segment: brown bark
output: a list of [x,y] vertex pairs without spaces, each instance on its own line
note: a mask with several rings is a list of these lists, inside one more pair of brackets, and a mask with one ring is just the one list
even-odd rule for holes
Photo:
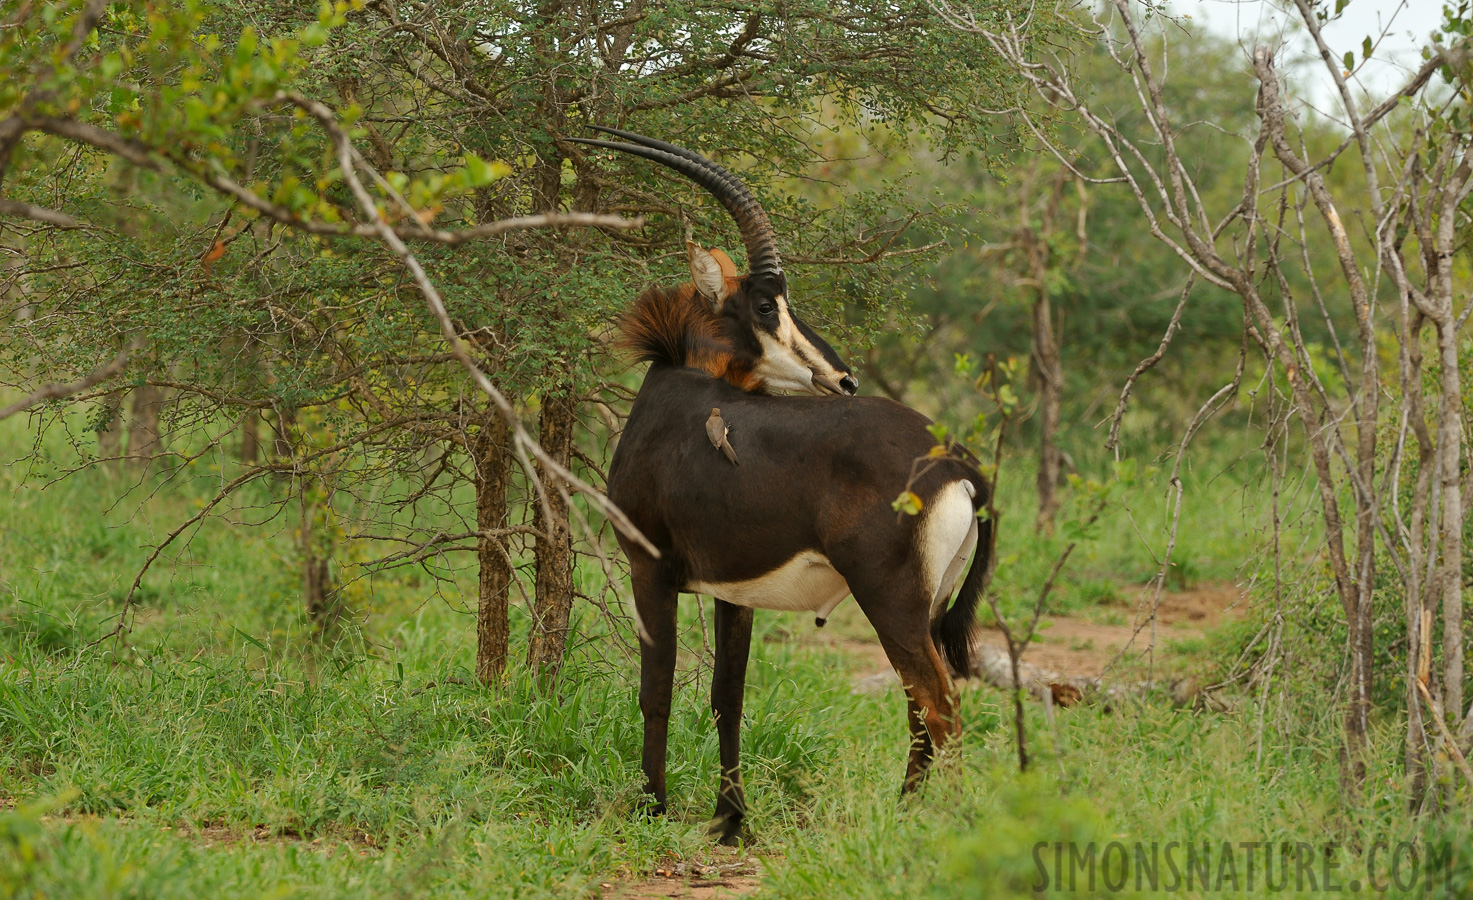
[[[1021,184],[1020,222],[1016,240],[1023,254],[1024,280],[1033,290],[1031,341],[1031,377],[1038,394],[1040,456],[1037,478],[1038,508],[1034,526],[1038,532],[1052,534],[1059,505],[1059,485],[1062,474],[1063,455],[1056,441],[1062,405],[1063,377],[1062,361],[1049,285],[1050,269],[1060,263],[1053,258],[1049,236],[1057,233],[1065,188],[1072,180],[1068,172],[1059,172],[1050,182],[1041,207],[1038,229],[1034,227],[1029,199],[1033,189],[1031,178],[1025,178]],[[1085,246],[1085,212],[1087,205],[1082,186],[1076,180],[1080,195],[1079,213],[1076,228],[1080,249]]]
[[293,455],[292,429],[296,421],[296,410],[291,408],[283,408],[278,410],[273,423],[273,454],[279,459],[290,459]]
[[244,415],[241,426],[240,463],[246,466],[254,465],[259,457],[259,446],[260,414],[254,410],[248,410]]
[[1449,301],[1447,321],[1438,323],[1439,350],[1441,359],[1438,452],[1441,456],[1439,471],[1441,483],[1435,487],[1442,492],[1442,560],[1437,576],[1443,607],[1443,705],[1450,727],[1460,727],[1464,697],[1463,685],[1464,671],[1462,585],[1462,552],[1463,508],[1460,479],[1461,445],[1461,388],[1457,354],[1459,341],[1454,326],[1451,305]]
[[[1347,619],[1351,674],[1350,695],[1345,718],[1347,786],[1355,793],[1364,784],[1369,737],[1373,659],[1372,599],[1374,590],[1376,501],[1373,497],[1379,390],[1378,358],[1368,290],[1362,278],[1343,219],[1320,172],[1299,157],[1288,135],[1272,55],[1261,49],[1255,53],[1255,68],[1261,85],[1258,104],[1264,135],[1280,163],[1303,181],[1329,232],[1354,306],[1361,343],[1361,387],[1354,401],[1357,425],[1355,476],[1359,483],[1352,491],[1356,511],[1357,537],[1353,564],[1345,554],[1338,503],[1333,496],[1335,481],[1329,463],[1329,449],[1318,434],[1322,426],[1306,381],[1315,377],[1300,335],[1292,331],[1295,352],[1281,354],[1300,416],[1314,449],[1331,565]],[[1253,309],[1261,303],[1248,280],[1238,275],[1239,294],[1249,301],[1250,310],[1268,341],[1283,348],[1283,341],[1266,309]]]
[[322,519],[326,511],[315,501],[303,497],[299,538],[302,559],[302,578],[304,609],[317,637],[326,637],[334,633],[342,614],[341,598],[331,571],[331,536]]
[[[571,537],[568,504],[557,477],[539,462],[537,470],[543,486],[542,497],[533,497],[535,537],[535,585],[527,661],[528,667],[549,683],[555,681],[564,659],[573,595]],[[577,400],[570,391],[552,393],[545,397],[539,421],[539,444],[559,466],[568,467],[571,457]],[[533,177],[533,209],[539,212],[554,212],[561,202],[562,158],[555,146],[549,146],[536,166]],[[554,80],[547,80],[539,107],[546,121],[556,128],[562,122],[563,110]],[[546,18],[557,14],[560,4],[551,2],[539,5],[539,14]]]
[[[1426,424],[1422,398],[1422,369],[1421,334],[1424,318],[1402,297],[1401,381],[1403,400],[1408,409],[1407,421],[1417,446],[1417,471],[1412,494],[1408,547],[1407,577],[1404,582],[1407,644],[1407,683],[1406,706],[1408,714],[1404,757],[1409,786],[1408,809],[1413,812],[1420,810],[1429,781],[1427,729],[1419,689],[1419,678],[1423,663],[1421,648],[1430,645],[1430,637],[1425,642],[1422,630],[1424,615],[1424,552],[1435,448]],[[1430,669],[1430,658],[1424,661]]]
[[128,457],[136,465],[146,467],[162,448],[159,422],[163,401],[163,392],[161,388],[146,383],[133,389],[129,427]]
[[1051,301],[1047,292],[1040,281],[1033,307],[1032,353],[1039,394],[1040,465],[1037,477],[1038,507],[1035,529],[1048,535],[1053,533],[1055,516],[1059,505],[1058,490],[1062,467],[1062,454],[1056,442],[1062,398],[1063,376],[1060,352],[1055,336]]
[[107,462],[109,469],[115,466],[122,451],[123,419],[121,408],[121,399],[119,394],[112,394],[105,399],[105,418],[97,435],[99,457]]
[[506,537],[493,532],[506,528],[508,520],[508,493],[512,472],[513,454],[510,447],[510,428],[505,418],[489,410],[486,423],[472,445],[477,505],[479,584],[478,588],[476,677],[484,685],[491,686],[499,682],[505,670],[509,651],[509,600],[513,569]]
[[[545,500],[535,500],[535,590],[527,661],[528,667],[550,682],[555,680],[563,662],[573,598],[572,559],[568,504],[558,479],[540,463],[537,470],[545,489]],[[557,464],[567,467],[571,458],[577,400],[570,392],[553,394],[545,399],[540,418],[539,443]]]

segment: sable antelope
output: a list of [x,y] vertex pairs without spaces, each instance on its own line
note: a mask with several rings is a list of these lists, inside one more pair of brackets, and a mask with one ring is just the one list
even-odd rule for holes
[[[903,790],[914,790],[937,750],[959,731],[954,690],[937,644],[956,671],[966,672],[977,604],[987,571],[992,529],[977,517],[988,486],[974,465],[951,457],[927,458],[935,444],[925,416],[887,398],[853,397],[858,382],[828,344],[793,314],[771,224],[751,193],[733,174],[692,151],[627,132],[597,129],[632,142],[577,141],[642,157],[667,166],[714,194],[736,221],[748,256],[749,274],[740,277],[726,254],[688,243],[692,282],[674,290],[651,288],[621,319],[622,341],[650,368],[634,402],[608,473],[608,495],[660,551],[658,560],[620,535],[630,566],[635,605],[643,625],[640,704],[644,719],[643,767],[654,813],[665,811],[667,731],[676,658],[676,607],[681,591],[715,596],[715,663],[711,699],[719,736],[721,771],[713,831],[725,844],[737,841],[746,809],[739,767],[739,730],[754,608],[811,611],[818,625],[852,592],[907,689],[912,742]],[[714,407],[740,446],[740,466],[712,450],[704,424]],[[908,489],[923,503],[919,515],[897,515],[891,502]],[[980,536],[980,547],[954,603],[946,604]],[[797,391],[819,396],[774,397],[772,390]]]

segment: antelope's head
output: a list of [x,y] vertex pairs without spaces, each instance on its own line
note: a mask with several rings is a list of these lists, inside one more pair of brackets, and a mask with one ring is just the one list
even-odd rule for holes
[[699,155],[671,144],[624,131],[594,126],[596,130],[634,142],[623,143],[586,139],[568,140],[628,153],[663,164],[702,186],[724,205],[738,226],[748,259],[749,273],[740,276],[730,258],[720,249],[707,250],[690,240],[686,241],[694,293],[708,304],[732,353],[747,371],[768,389],[819,394],[855,394],[858,380],[829,344],[793,313],[771,222],[750,191],[733,173]]

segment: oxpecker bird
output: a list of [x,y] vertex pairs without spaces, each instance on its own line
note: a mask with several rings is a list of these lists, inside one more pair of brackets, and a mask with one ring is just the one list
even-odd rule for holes
[[734,465],[739,464],[734,449],[728,440],[729,429],[722,418],[720,408],[713,408],[711,414],[706,423],[707,434],[713,446],[723,452],[728,460]]

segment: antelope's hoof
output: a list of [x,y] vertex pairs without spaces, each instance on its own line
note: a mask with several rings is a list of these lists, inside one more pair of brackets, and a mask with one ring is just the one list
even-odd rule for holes
[[717,843],[723,846],[734,847],[748,841],[749,835],[744,825],[744,819],[740,817],[720,817],[712,820],[708,828],[708,835],[716,839]]

